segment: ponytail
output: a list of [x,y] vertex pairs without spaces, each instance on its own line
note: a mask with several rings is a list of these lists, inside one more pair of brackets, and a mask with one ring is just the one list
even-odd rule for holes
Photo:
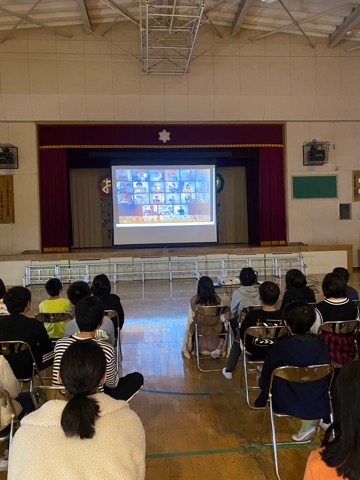
[[71,396],[62,413],[61,420],[61,426],[66,436],[69,437],[92,438],[95,433],[95,425],[96,421],[99,416],[100,408],[97,402],[92,396],[97,390],[101,380],[105,374],[106,366],[106,360],[104,352],[96,342],[92,340],[83,340],[75,342],[67,348],[62,357],[60,365],[60,377],[67,391]]
[[81,393],[74,396],[69,400],[62,413],[61,420],[61,426],[64,432],[67,437],[80,437],[81,439],[92,438],[95,433],[95,423],[99,415],[100,408],[97,402],[92,398],[85,394]]

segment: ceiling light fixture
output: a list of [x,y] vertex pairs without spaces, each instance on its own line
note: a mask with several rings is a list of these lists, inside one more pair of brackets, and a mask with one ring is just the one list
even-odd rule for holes
[[270,4],[273,3],[274,3],[278,0],[261,0],[262,2]]

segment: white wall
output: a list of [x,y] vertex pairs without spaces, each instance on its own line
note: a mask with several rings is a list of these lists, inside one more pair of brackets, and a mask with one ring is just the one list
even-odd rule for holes
[[[359,266],[360,214],[360,202],[352,202],[352,170],[360,170],[360,122],[288,122],[287,127],[287,187],[288,209],[288,238],[290,242],[301,242],[309,244],[340,244],[349,243],[353,245],[354,265]],[[337,175],[337,182],[338,198],[318,199],[292,199],[292,176],[298,175]],[[330,147],[329,163],[322,166],[303,167],[302,146],[304,140],[314,139],[329,141],[335,148]],[[352,220],[339,220],[339,203],[352,203]]]
[[8,169],[0,170],[0,174],[14,174],[15,214],[15,224],[0,224],[0,255],[5,255],[17,254],[27,250],[37,250],[40,248],[39,203],[38,180],[37,146],[36,125],[33,123],[26,123],[18,122],[14,123],[0,122],[0,143],[10,143],[18,147],[19,165],[19,169],[12,170]]
[[[222,41],[208,25],[201,28],[194,56],[208,50],[192,62],[190,76],[145,76],[140,74],[140,64],[117,47],[136,55],[140,54],[138,30],[130,24],[123,22],[114,26],[105,37],[111,44],[85,33],[81,27],[66,27],[74,35],[71,40],[44,29],[19,30],[13,33],[12,38],[0,44],[0,142],[10,142],[19,147],[20,169],[15,172],[16,225],[0,225],[0,254],[13,253],[40,248],[36,140],[36,122],[42,121],[183,122],[283,121],[287,123],[287,175],[289,228],[288,240],[309,243],[354,243],[354,265],[359,265],[359,204],[353,204],[353,220],[339,222],[338,217],[338,202],[351,202],[351,170],[360,168],[359,144],[360,94],[360,50],[346,54],[340,46],[328,50],[325,39],[314,39],[317,48],[313,50],[302,36],[276,35],[254,42],[248,40],[259,32],[243,30],[238,37]],[[339,199],[319,200],[291,200],[290,175],[334,174],[334,166],[338,166]],[[322,167],[302,167],[302,143],[313,138],[328,140],[337,146],[331,153],[330,163]]]

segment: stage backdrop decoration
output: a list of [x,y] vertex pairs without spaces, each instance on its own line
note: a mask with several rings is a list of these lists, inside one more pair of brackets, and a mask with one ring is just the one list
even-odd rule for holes
[[104,176],[99,177],[98,184],[98,190],[100,195],[103,196],[110,196],[111,194],[111,178],[107,175],[102,175]]
[[219,193],[223,190],[225,182],[223,176],[221,174],[217,173],[216,178],[216,185],[217,193]]

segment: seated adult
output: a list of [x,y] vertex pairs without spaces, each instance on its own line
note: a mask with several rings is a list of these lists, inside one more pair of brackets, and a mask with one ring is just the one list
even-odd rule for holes
[[106,359],[103,351],[94,341],[73,343],[65,352],[60,365],[59,380],[64,384],[70,401],[50,400],[37,410],[22,420],[22,424],[14,438],[10,452],[8,476],[9,480],[41,479],[66,480],[86,479],[91,480],[103,479],[112,480],[120,479],[141,480],[145,478],[145,433],[139,417],[130,409],[127,402],[115,400],[97,390],[98,384],[103,383],[106,372]]
[[300,270],[296,269],[292,269],[287,272],[285,278],[286,287],[281,306],[281,310],[289,303],[296,300],[311,303],[317,302],[316,301],[315,295],[313,290],[307,286],[307,280],[304,274]]
[[241,287],[233,292],[231,303],[231,319],[230,323],[235,335],[240,319],[240,312],[246,307],[254,305],[260,305],[259,291],[257,283],[257,273],[250,267],[246,267],[241,270],[239,275]]
[[357,290],[349,285],[348,284],[349,279],[350,277],[349,273],[347,269],[343,267],[336,267],[333,269],[333,273],[342,275],[345,281],[346,285],[346,297],[350,300],[359,300],[359,294]]
[[[99,297],[102,301],[104,305],[105,310],[113,310],[117,312],[119,318],[119,322],[120,330],[122,329],[124,322],[124,311],[119,296],[115,294],[111,293],[111,285],[108,277],[104,274],[101,274],[94,277],[91,289],[93,295]],[[117,323],[116,318],[111,318],[114,324],[115,330],[115,334],[117,337]]]
[[[197,291],[197,295],[193,296],[190,301],[187,326],[184,335],[184,339],[182,348],[182,352],[185,357],[189,359],[194,347],[195,317],[196,311],[200,306],[214,306],[221,305],[221,299],[215,292],[213,282],[209,276],[203,276],[198,280]],[[225,337],[220,335],[223,330],[223,325],[219,322],[217,317],[214,317],[213,324],[209,324],[209,317],[204,318],[198,314],[197,320],[201,335],[199,347],[201,354],[211,355],[214,359],[220,357]]]
[[[60,294],[62,290],[62,284],[58,278],[52,278],[47,281],[45,285],[45,289],[50,298],[46,299],[39,304],[39,313],[71,313],[72,309],[72,306],[70,302],[67,298],[61,298]],[[51,339],[56,339],[61,338],[64,334],[64,326],[67,321],[61,321],[59,322],[44,322],[45,329],[47,330],[48,334]]]
[[[232,345],[226,368],[222,370],[223,375],[228,379],[232,379],[232,372],[234,372],[241,353],[240,338],[243,343],[244,341],[245,333],[248,327],[267,325],[271,325],[271,320],[276,320],[281,319],[281,311],[276,309],[276,304],[279,298],[280,290],[277,284],[269,281],[264,281],[259,288],[259,292],[262,309],[258,309],[249,311],[241,324],[240,329],[235,340]],[[246,350],[260,360],[264,359],[268,350],[273,345],[268,342],[264,343],[259,342],[253,343],[252,339],[248,339],[247,343],[245,346]]]
[[57,376],[60,366],[61,358],[69,346],[75,342],[84,342],[89,341],[97,343],[105,353],[106,361],[106,380],[99,385],[99,390],[106,393],[112,397],[117,399],[128,400],[140,389],[143,384],[143,376],[137,372],[132,373],[120,378],[116,365],[115,358],[115,351],[112,345],[103,339],[95,338],[95,333],[99,326],[103,317],[104,308],[100,299],[96,297],[90,296],[82,299],[77,303],[75,309],[76,321],[81,331],[69,337],[64,337],[56,342],[54,351],[53,378],[52,376],[53,385],[62,385]]
[[[31,293],[29,289],[20,286],[9,289],[4,296],[4,302],[10,314],[0,317],[0,341],[15,340],[21,340],[29,344],[38,366],[41,370],[52,364],[53,354],[52,343],[42,323],[32,318],[24,316],[31,310]],[[28,350],[25,350],[20,353],[10,353],[7,358],[14,373],[17,378],[28,378],[32,376],[33,366],[33,362]]]
[[[322,447],[317,449],[311,453],[307,462],[304,478],[304,480],[327,480],[344,479],[356,480],[360,478],[360,464],[359,423],[358,414],[360,402],[360,361],[346,363],[337,379],[335,390],[335,395],[337,400],[334,412],[334,423],[326,432],[322,443]],[[331,434],[335,430],[335,437]]]
[[[76,307],[77,303],[83,298],[91,296],[91,290],[89,286],[86,282],[82,281],[76,281],[68,286],[67,293],[69,300],[74,307]],[[97,338],[101,338],[109,341],[113,346],[115,343],[115,333],[113,323],[109,317],[103,316],[99,329],[97,329],[95,336]],[[64,336],[69,336],[79,332],[79,327],[76,321],[76,318],[74,318],[66,323],[64,327]]]
[[[255,402],[255,407],[265,407],[268,398],[271,375],[276,368],[283,366],[291,366],[306,367],[311,365],[330,364],[330,357],[328,348],[320,339],[310,332],[311,328],[315,321],[315,312],[312,306],[304,302],[294,301],[286,306],[283,316],[285,324],[290,331],[291,335],[277,341],[267,353],[259,382],[261,392]],[[315,383],[292,384],[281,379],[276,379],[272,387],[274,409],[308,421],[297,434],[293,435],[294,441],[304,441],[312,437],[315,430],[315,424],[312,420],[321,418],[329,414],[328,383],[326,378]]]
[[346,295],[347,288],[345,280],[342,275],[335,273],[328,273],[324,278],[322,284],[322,288],[325,299],[317,304],[315,311],[316,311],[316,321],[312,329],[313,333],[317,333],[319,326],[324,322],[342,320],[352,320],[358,318],[359,314],[359,310],[355,303],[349,300]]
[[3,298],[6,291],[6,288],[4,283],[2,279],[0,279],[0,315],[8,315],[9,313],[3,301]]

